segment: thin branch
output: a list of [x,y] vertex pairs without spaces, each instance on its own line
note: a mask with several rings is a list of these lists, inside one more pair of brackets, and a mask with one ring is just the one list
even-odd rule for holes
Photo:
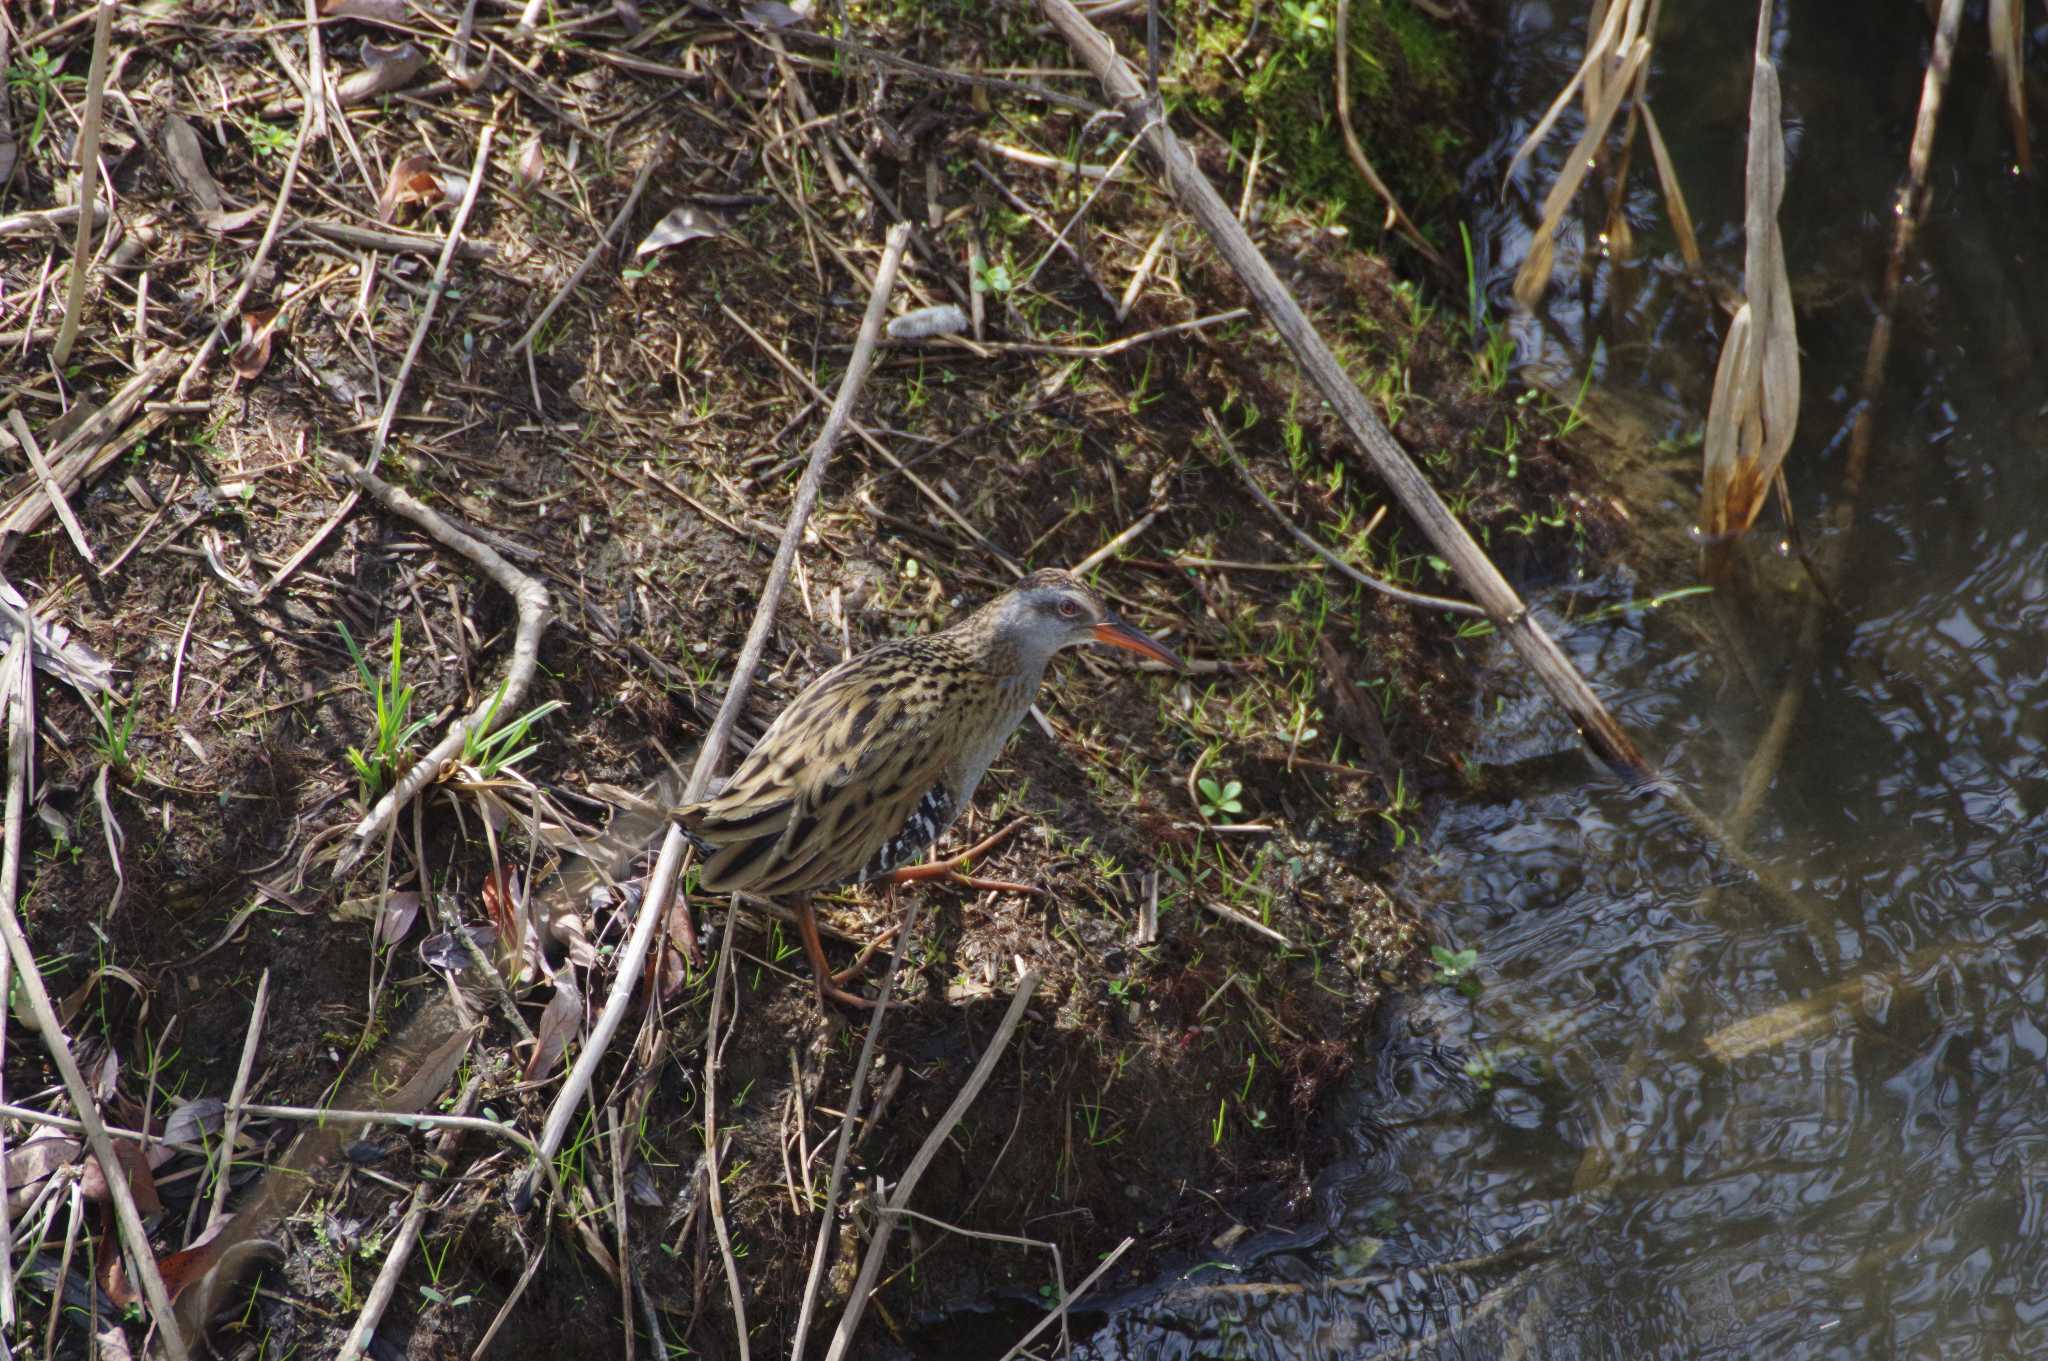
[[708,1201],[732,1305],[740,1361],[750,1361],[750,1342],[742,1287],[725,1209],[718,1150],[717,1101],[716,1077],[721,1049],[719,1030],[725,990],[732,981],[731,970],[733,931],[727,930],[721,940],[706,1034],[704,1068],[704,1140]]
[[1449,266],[1443,256],[1426,240],[1371,164],[1356,134],[1351,119],[1348,77],[1348,51],[1350,43],[1350,0],[1337,0],[1335,44],[1335,85],[1338,120],[1345,147],[1356,169],[1387,205],[1387,216],[1422,254],[1441,270],[1448,272]]
[[356,1321],[338,1353],[338,1361],[352,1361],[367,1354],[377,1327],[395,1294],[430,1207],[424,1186],[415,1186],[409,1209],[388,1247],[385,1261]]
[[1362,572],[1293,523],[1258,483],[1214,411],[1205,408],[1204,413],[1230,461],[1253,496],[1280,524],[1290,536],[1347,578],[1362,586],[1402,603],[1474,617],[1486,617],[1486,611],[1469,602],[1409,591]]
[[792,1361],[801,1361],[823,1284],[827,1259],[834,1239],[838,1204],[853,1143],[853,1128],[858,1122],[885,1015],[907,944],[917,925],[918,902],[914,897],[908,914],[897,934],[888,969],[876,1001],[855,1067],[845,1110],[841,1117],[836,1148],[791,1351]]
[[467,741],[495,716],[507,721],[518,713],[537,667],[538,645],[550,616],[550,597],[541,582],[512,566],[496,550],[455,525],[405,491],[386,482],[338,452],[328,453],[360,487],[388,510],[415,523],[442,544],[472,562],[512,598],[518,611],[513,650],[504,681],[484,696],[472,712],[452,724],[442,739],[407,771],[353,829],[336,864],[336,876],[349,872],[394,822],[399,811],[442,775],[442,768],[460,755]]
[[218,1224],[225,1216],[232,1179],[230,1174],[243,1111],[258,1045],[267,1013],[270,971],[266,967],[260,977],[243,1049],[224,1118],[220,1143],[220,1166],[216,1176],[216,1195],[208,1220],[208,1227]]
[[552,317],[579,285],[585,275],[619,234],[631,217],[656,165],[657,157],[650,155],[641,168],[627,197],[611,224],[592,247],[538,317],[512,346],[512,353],[516,354],[527,349]]

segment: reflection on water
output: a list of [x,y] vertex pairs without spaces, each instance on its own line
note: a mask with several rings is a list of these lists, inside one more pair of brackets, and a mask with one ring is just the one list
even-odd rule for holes
[[[1453,941],[1478,948],[1485,987],[1472,999],[1446,988],[1412,1001],[1344,1115],[1355,1158],[1325,1171],[1310,1234],[1125,1303],[1080,1351],[1096,1357],[2007,1357],[2048,1355],[2048,827],[2048,203],[2040,182],[2016,179],[1976,18],[1969,20],[1938,148],[1934,205],[1908,285],[1852,561],[1792,745],[1750,841],[1822,915],[1819,934],[1733,882],[1666,811],[1541,757],[1559,742],[1540,705],[1515,703],[1481,759],[1516,766],[1517,798],[1446,813],[1407,878]],[[1924,58],[1921,6],[1799,3],[1777,39],[1792,155],[1785,215],[1807,372],[1803,427],[1788,468],[1809,523],[1834,489]],[[1616,264],[1561,241],[1558,286],[1518,331],[1525,361],[1595,376],[1612,393],[1702,417],[1721,327],[1709,295],[1679,277],[1649,174],[1638,164],[1636,260]],[[1638,615],[1566,631],[1565,643],[1653,754],[1710,806],[1726,806],[1770,707],[1693,629]],[[1749,24],[1718,3],[1669,3],[1651,87],[1714,269],[1738,275]],[[1493,295],[1502,301],[1569,124],[1502,207],[1492,191],[1512,147],[1571,71],[1583,37],[1582,5],[1516,9],[1494,148],[1475,170]],[[1756,637],[1766,689],[1785,683],[1782,650]],[[2031,79],[2048,82],[2037,29]]]

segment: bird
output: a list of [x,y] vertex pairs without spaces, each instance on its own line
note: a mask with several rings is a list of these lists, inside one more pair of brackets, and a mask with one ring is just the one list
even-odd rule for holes
[[1008,833],[1008,829],[949,862],[915,863],[969,805],[981,778],[1033,705],[1050,660],[1064,648],[1091,642],[1128,650],[1181,671],[1185,666],[1172,650],[1112,614],[1096,591],[1070,571],[1042,568],[948,628],[879,645],[823,672],[783,709],[729,779],[707,797],[675,808],[671,818],[700,855],[699,889],[792,900],[820,999],[858,1006],[868,1001],[839,987],[826,962],[810,896],[830,888],[878,880],[894,883],[946,874]]

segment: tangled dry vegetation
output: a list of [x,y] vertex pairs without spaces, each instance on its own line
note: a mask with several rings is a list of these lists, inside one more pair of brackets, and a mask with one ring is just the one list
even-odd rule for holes
[[[1365,593],[1298,546],[1297,530],[1360,571],[1440,592],[1443,570],[1347,449],[1207,245],[1175,212],[1057,39],[1025,7],[864,6],[823,27],[769,2],[727,19],[698,8],[457,6],[388,0],[223,1],[5,12],[0,422],[9,603],[12,687],[7,869],[23,926],[5,1054],[9,1338],[193,1348],[259,1356],[371,1346],[412,1355],[782,1350],[805,1308],[838,1318],[882,1196],[937,1127],[944,1133],[885,1261],[864,1336],[904,1338],[964,1301],[1006,1305],[1004,1345],[1129,1237],[1105,1284],[1214,1253],[1230,1222],[1281,1217],[1332,1138],[1318,1102],[1363,1050],[1379,991],[1412,975],[1422,928],[1374,884],[1431,792],[1464,779],[1473,624]],[[643,979],[615,977],[637,889],[559,878],[553,861],[690,756],[718,704],[893,223],[911,224],[895,306],[921,315],[886,342],[827,476],[735,740],[741,746],[803,681],[849,650],[944,622],[1030,565],[1086,564],[1119,611],[1196,661],[1183,680],[1086,657],[1065,667],[961,834],[1026,822],[986,868],[1036,895],[924,890],[885,1038],[817,1011],[776,911],[685,898]],[[1611,519],[1562,460],[1563,412],[1510,390],[1502,337],[1481,308],[1359,246],[1380,218],[1332,131],[1312,177],[1267,153],[1329,99],[1329,15],[1315,5],[1261,26],[1262,7],[1199,9],[1167,27],[1159,84],[1188,96],[1183,129],[1394,430],[1511,575],[1559,574],[1600,546]],[[1406,106],[1414,13],[1361,0],[1347,12],[1361,126],[1445,130]],[[583,1101],[561,1074],[610,998],[628,1019]],[[823,905],[830,935],[859,943],[885,926],[883,904],[852,894]],[[77,146],[94,142],[107,175],[78,270]],[[1442,186],[1402,175],[1400,149],[1382,168],[1442,245]],[[852,1186],[824,1216],[825,1277],[809,1270],[841,1129]],[[106,1128],[124,1175],[107,1178],[79,1121]],[[1110,6],[1118,43],[1142,49],[1142,11]],[[856,1070],[871,1075],[862,1116],[842,1121]]]

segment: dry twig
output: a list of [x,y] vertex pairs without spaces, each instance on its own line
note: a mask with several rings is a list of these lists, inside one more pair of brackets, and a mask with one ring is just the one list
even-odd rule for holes
[[453,723],[442,739],[407,771],[352,830],[336,864],[336,876],[348,873],[394,823],[398,812],[441,776],[443,767],[457,759],[469,737],[494,715],[509,721],[519,711],[536,670],[540,639],[551,614],[548,594],[543,584],[512,566],[496,550],[456,526],[409,493],[386,482],[342,454],[329,452],[360,487],[388,510],[415,523],[443,545],[471,561],[513,599],[518,617],[512,654],[503,683],[494,689],[467,715]]

